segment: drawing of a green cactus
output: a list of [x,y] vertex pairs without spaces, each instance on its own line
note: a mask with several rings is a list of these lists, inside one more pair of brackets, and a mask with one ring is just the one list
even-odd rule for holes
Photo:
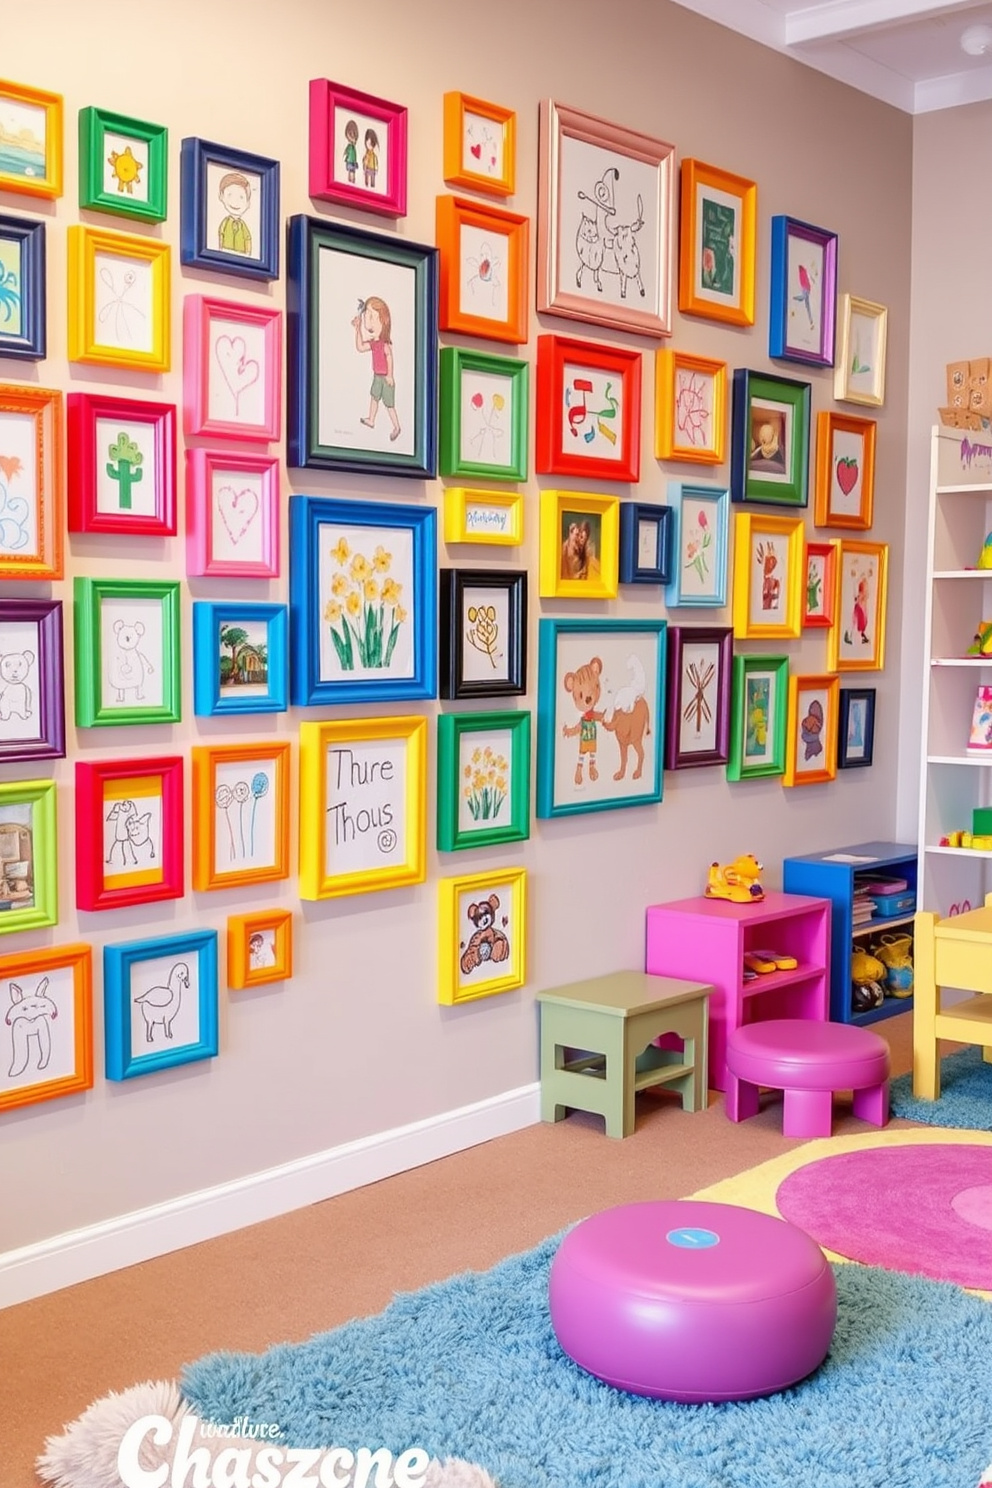
[[123,430],[119,435],[117,441],[109,446],[108,451],[111,462],[116,460],[116,465],[108,462],[106,468],[108,476],[113,480],[119,482],[119,505],[122,510],[129,510],[132,506],[132,488],[144,478],[141,466],[143,462],[143,456],[137,443],[131,440]]

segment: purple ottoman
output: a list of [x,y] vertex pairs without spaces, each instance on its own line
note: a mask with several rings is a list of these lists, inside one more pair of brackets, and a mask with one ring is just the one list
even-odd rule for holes
[[801,1019],[780,1019],[741,1025],[728,1035],[726,1051],[727,1080],[725,1106],[727,1117],[736,1122],[758,1113],[760,1085],[784,1090],[783,1135],[791,1137],[830,1137],[832,1129],[832,1098],[834,1091],[853,1090],[853,1114],[881,1128],[888,1120],[889,1049],[885,1040],[865,1027]]
[[730,1205],[691,1201],[637,1203],[607,1210],[580,1223],[563,1240],[550,1267],[549,1300],[552,1323],[561,1348],[582,1368],[613,1386],[636,1394],[683,1402],[713,1402],[754,1398],[784,1389],[810,1374],[826,1357],[836,1321],[836,1288],[833,1273],[818,1245],[806,1233],[780,1219]]

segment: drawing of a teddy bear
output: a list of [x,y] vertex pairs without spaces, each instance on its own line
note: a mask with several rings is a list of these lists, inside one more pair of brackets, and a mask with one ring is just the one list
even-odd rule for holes
[[149,659],[138,647],[145,629],[142,623],[127,624],[122,618],[114,622],[115,645],[110,651],[107,663],[109,685],[117,691],[117,702],[123,704],[129,691],[133,691],[136,702],[143,700],[144,694],[142,690],[145,676],[154,672],[154,667]]
[[492,894],[486,901],[468,906],[467,915],[476,928],[469,940],[460,961],[461,972],[467,976],[485,961],[502,962],[508,958],[510,949],[507,936],[494,926],[500,903],[498,896]]
[[0,657],[0,720],[6,721],[15,716],[28,721],[32,713],[32,696],[25,679],[34,660],[34,655],[30,650],[19,653],[9,653]]

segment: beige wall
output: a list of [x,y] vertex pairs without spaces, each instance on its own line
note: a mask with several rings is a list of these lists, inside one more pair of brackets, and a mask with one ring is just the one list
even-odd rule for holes
[[[756,327],[744,332],[678,319],[672,344],[740,366],[766,369],[770,215],[785,212],[840,232],[840,287],[890,306],[887,403],[879,418],[876,536],[892,543],[889,663],[879,685],[876,766],[826,785],[785,792],[776,781],[729,786],[720,768],[668,774],[663,805],[535,824],[528,845],[429,859],[428,882],[414,889],[300,906],[293,881],[248,893],[204,893],[153,909],[77,917],[73,907],[72,757],[109,758],[137,750],[188,749],[199,738],[294,736],[305,710],[227,730],[192,719],[189,608],[191,597],[266,598],[266,586],[195,581],[184,591],[184,723],[171,729],[69,731],[70,758],[58,764],[61,920],[46,943],[121,941],[205,924],[222,930],[229,912],[281,902],[296,908],[297,975],[285,987],[221,996],[219,1058],[115,1086],[103,1080],[102,980],[97,959],[96,1082],[92,1092],[7,1114],[0,1120],[0,1250],[24,1244],[524,1085],[537,1078],[535,989],[641,962],[644,905],[701,891],[706,863],[754,849],[779,885],[782,856],[891,834],[894,827],[910,287],[911,123],[908,117],[661,0],[574,1],[567,7],[513,0],[488,13],[446,0],[391,5],[387,16],[333,0],[176,0],[164,7],[105,0],[44,0],[4,17],[3,73],[65,94],[67,195],[44,213],[49,223],[50,358],[36,369],[39,382],[68,389],[109,388],[180,400],[180,304],[183,291],[260,301],[271,291],[178,266],[178,142],[190,134],[281,159],[284,215],[306,210],[307,80],[319,74],[407,103],[410,113],[410,208],[398,234],[430,242],[441,177],[441,95],[447,88],[472,92],[518,110],[518,210],[536,216],[537,101],[546,95],[675,142],[678,150],[756,179],[760,188]],[[65,351],[65,226],[75,221],[77,109],[91,103],[169,125],[171,213],[161,232],[174,246],[174,372],[160,379],[67,365]],[[438,1008],[435,993],[438,877],[517,862],[529,869],[531,936],[527,989],[451,1011]],[[67,581],[54,590],[68,600],[72,574],[184,574],[182,537],[162,543],[161,560],[138,559],[110,540],[70,540]],[[285,490],[439,502],[440,482],[420,492],[403,482],[293,471]],[[642,499],[665,500],[666,479],[694,472],[653,460],[653,342],[628,338],[646,353]],[[528,564],[537,619],[537,487],[527,483],[527,542],[521,554],[463,548],[446,561]],[[628,594],[597,612],[635,617],[659,613],[657,592]],[[791,648],[796,670],[825,668],[822,632]],[[832,374],[812,373],[814,410],[831,406]],[[546,319],[545,329],[600,338],[600,329]],[[34,380],[34,369],[0,362],[0,378]],[[20,935],[0,945],[3,952],[43,942]],[[29,200],[7,197],[2,209],[31,213]],[[727,616],[685,612],[681,618],[712,623]],[[530,675],[536,678],[536,627],[531,625]],[[268,586],[270,598],[285,598],[285,580]],[[271,287],[272,303],[283,303],[284,282]]]

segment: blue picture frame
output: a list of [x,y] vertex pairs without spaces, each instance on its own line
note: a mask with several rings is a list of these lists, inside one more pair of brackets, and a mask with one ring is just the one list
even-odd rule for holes
[[[190,136],[181,142],[180,169],[180,256],[182,264],[262,280],[277,280],[280,270],[280,163],[272,158],[230,148]],[[211,217],[214,187],[219,187],[227,175],[258,178],[259,208],[250,226],[243,215],[229,210],[217,224],[218,242],[222,241],[225,224],[233,223],[228,235],[231,247],[211,246]],[[258,252],[247,253],[234,245],[245,238],[246,230],[252,247],[251,226],[257,227]],[[241,206],[240,198],[230,206]],[[235,182],[226,189],[236,190]]]
[[[198,601],[193,603],[194,710],[195,716],[225,716],[287,711],[288,705],[288,609],[283,604]],[[223,626],[230,626],[243,632],[246,626],[265,627],[264,655],[257,640],[253,642],[247,634],[244,643],[222,642]],[[260,687],[262,678],[265,691],[239,692],[239,688]],[[231,645],[230,668],[224,666],[226,646]]]
[[[46,247],[45,224],[2,214],[0,218],[0,357],[37,361],[45,358],[47,343],[46,292]],[[10,331],[11,320],[16,316],[17,331]]]
[[667,608],[722,608],[728,603],[728,564],[730,493],[729,487],[715,483],[692,480],[672,481],[668,482],[667,495],[672,514],[671,578],[665,590],[665,603]]
[[[437,475],[438,287],[438,248],[298,214],[289,221],[287,313],[287,456],[289,466],[432,479]],[[412,389],[400,399],[394,376],[392,406],[375,393],[379,378],[362,361],[360,383],[356,381],[355,351],[370,351],[383,335],[359,343],[360,321],[376,296],[369,294],[384,281],[393,302],[390,315],[393,330],[402,325],[412,328],[413,350],[405,352],[405,364],[413,367]],[[397,368],[402,366],[400,350],[394,352]],[[331,323],[337,340],[328,345]],[[402,437],[409,416],[413,430]],[[407,291],[406,301],[397,298],[401,287]],[[396,407],[408,409],[401,421]],[[404,282],[404,270],[413,276]]]
[[[621,502],[620,513],[619,578],[621,583],[665,585],[671,582],[672,527],[673,515],[671,507],[661,503]],[[653,561],[645,562],[647,544],[652,546]],[[645,531],[646,526],[654,531]]]
[[[786,215],[778,215],[771,218],[771,268],[769,334],[769,356],[776,359],[823,367],[832,367],[835,362],[835,346],[838,234]],[[796,280],[790,277],[790,241],[805,245],[804,257],[809,268],[798,262]]]
[[537,817],[542,819],[658,803],[662,800],[665,741],[667,652],[667,620],[585,619],[542,618],[539,623],[539,662],[537,724]]
[[[103,951],[106,1079],[120,1081],[216,1056],[218,1052],[218,938],[216,930],[211,930],[105,945]],[[180,1038],[184,1024],[190,1024],[190,1005],[196,1006],[195,1035],[179,1043],[174,1028],[178,1020]],[[135,1049],[132,1034],[139,1021],[133,1010],[138,1005],[146,1037]],[[160,965],[142,975],[138,970],[144,962],[168,963],[172,966]],[[135,992],[136,982],[149,984]],[[195,985],[191,965],[195,961]]]
[[[290,700],[294,707],[389,700],[432,699],[437,695],[437,509],[293,494],[289,502],[290,566]],[[409,659],[401,675],[374,676],[404,645]],[[388,552],[382,544],[402,533],[403,554]],[[350,600],[357,623],[345,628]],[[342,528],[360,532],[360,547]],[[377,588],[373,599],[365,586],[370,582]],[[360,555],[370,571],[355,566]],[[401,627],[409,622],[410,629],[403,638]]]

